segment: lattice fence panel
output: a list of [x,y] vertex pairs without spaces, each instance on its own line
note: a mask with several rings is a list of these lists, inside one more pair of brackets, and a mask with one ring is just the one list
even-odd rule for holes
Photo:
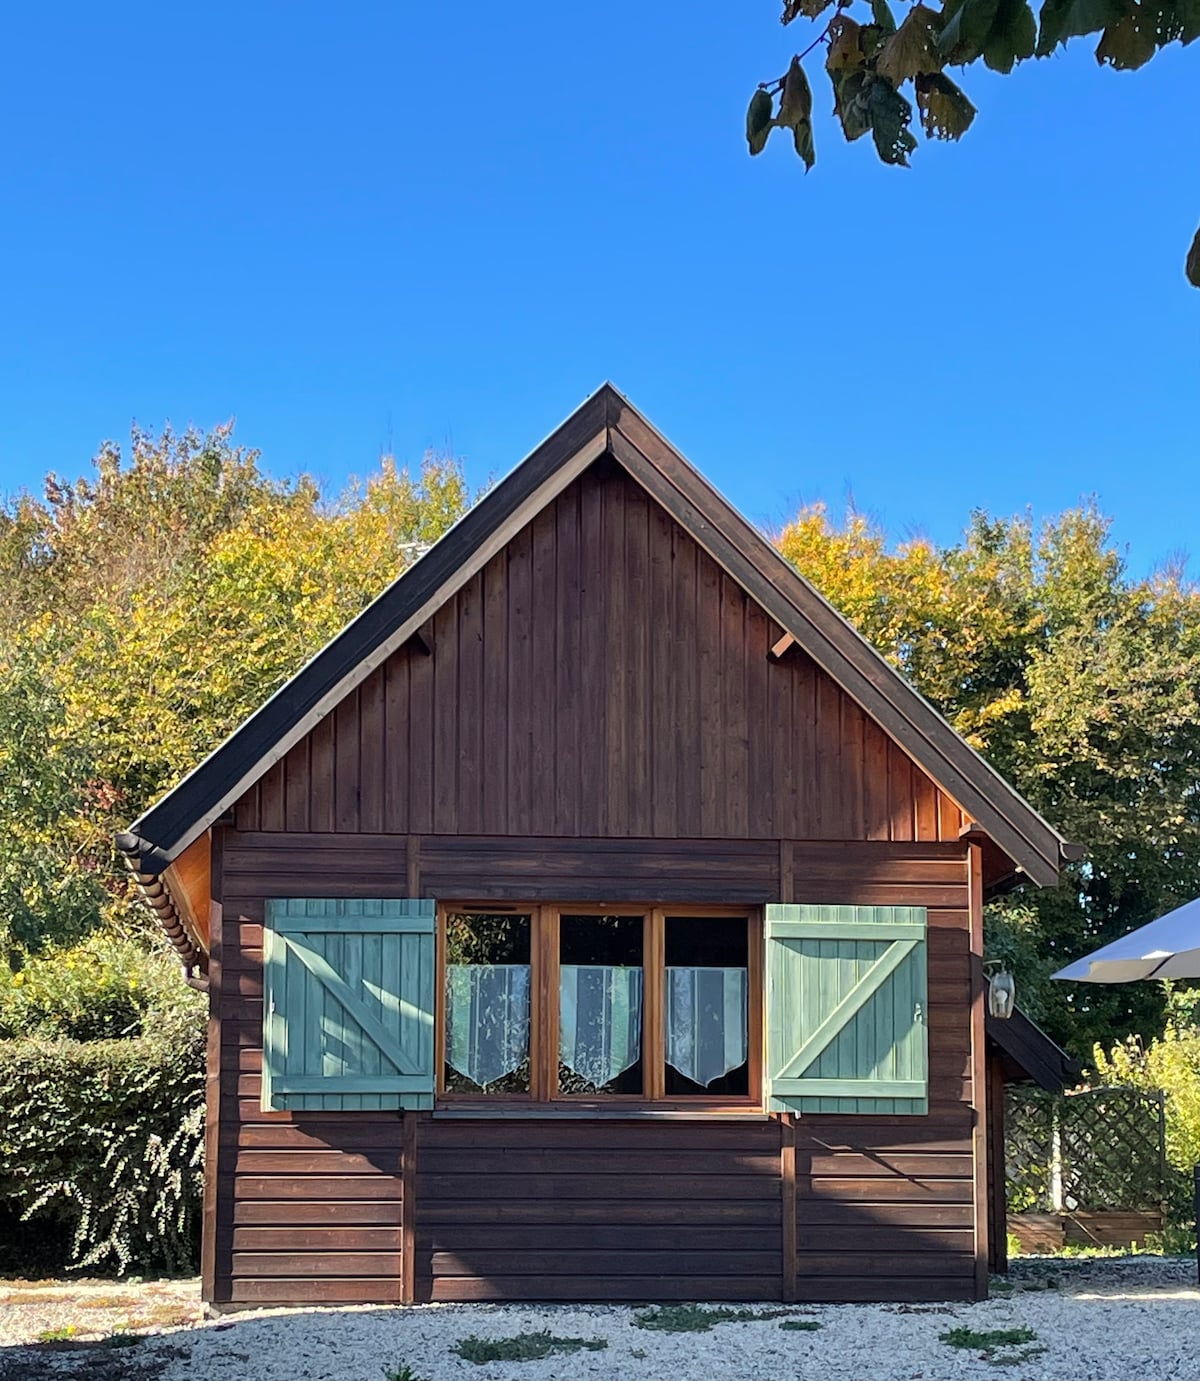
[[1161,1208],[1166,1194],[1165,1123],[1162,1095],[1135,1089],[1103,1088],[1056,1096],[1039,1090],[1009,1089],[1006,1111],[1007,1200],[1009,1211],[1150,1210]]

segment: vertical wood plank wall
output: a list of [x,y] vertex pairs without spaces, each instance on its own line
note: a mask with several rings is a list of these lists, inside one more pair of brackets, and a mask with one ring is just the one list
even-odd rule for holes
[[681,839],[958,840],[962,814],[805,654],[795,647],[776,662],[767,653],[783,632],[624,472],[594,467],[575,482],[429,622],[422,639],[397,652],[261,779],[236,806],[239,830],[294,833],[475,835]]
[[[767,657],[782,632],[619,470],[601,465],[586,473],[431,620],[421,639],[392,656],[243,797],[213,851],[220,943],[213,988],[214,1039],[220,1050],[214,1204],[206,1225],[206,1286],[217,1303],[554,1298],[970,1299],[977,1290],[969,885],[961,812],[799,650]],[[484,1121],[400,1113],[261,1113],[260,1106],[263,902],[279,896],[414,896],[445,898],[762,904],[776,899],[929,907],[930,1115],[920,1118],[803,1117],[783,1137],[780,1122]]]

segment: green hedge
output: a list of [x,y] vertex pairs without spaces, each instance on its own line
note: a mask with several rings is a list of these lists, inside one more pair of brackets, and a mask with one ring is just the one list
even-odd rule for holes
[[[26,1223],[24,1252],[42,1224],[42,1243],[66,1254],[58,1262],[34,1261],[39,1268],[96,1269],[107,1272],[195,1269],[202,1189],[204,1069],[203,1026],[195,1012],[175,1012],[165,1016],[156,1033],[131,1039],[98,1041],[46,1040],[0,1041],[0,1217]],[[6,1269],[25,1269],[25,1263],[4,1261]]]

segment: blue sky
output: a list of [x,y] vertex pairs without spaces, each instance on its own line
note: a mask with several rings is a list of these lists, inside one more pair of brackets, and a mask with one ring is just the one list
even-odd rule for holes
[[310,470],[335,487],[389,449],[412,462],[429,446],[463,455],[473,480],[504,472],[605,378],[611,379],[755,521],[778,525],[800,501],[853,499],[893,532],[953,540],[972,508],[1052,513],[1097,493],[1136,572],[1196,545],[1200,295],[1182,280],[1182,259],[1200,216],[1200,108],[1193,99],[1200,48],[1169,51],[1137,75],[1099,70],[1086,43],[1004,80],[973,69],[963,79],[981,114],[962,145],[921,145],[908,172],[879,166],[866,142],[846,147],[828,115],[828,90],[815,66],[818,165],[807,178],[782,134],[753,162],[741,136],[744,107],[757,80],[782,73],[806,26],[779,27],[777,0],[563,5],[216,3],[22,6],[6,15],[0,146],[0,492],[38,484],[44,472],[81,473],[103,437],[126,438],[131,422],[211,425],[230,417],[275,473]]

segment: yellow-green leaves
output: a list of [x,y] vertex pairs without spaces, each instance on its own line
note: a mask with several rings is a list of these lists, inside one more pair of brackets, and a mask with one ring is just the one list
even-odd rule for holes
[[960,88],[942,73],[918,75],[915,82],[917,103],[925,133],[930,137],[946,140],[957,140],[967,131],[977,112]]
[[835,109],[847,141],[852,141],[871,131],[879,158],[886,163],[907,166],[907,156],[917,145],[908,127],[913,109],[892,82],[877,73],[876,60],[887,47],[888,38],[878,25],[861,26],[846,15],[840,14],[831,22],[826,65],[834,89]]
[[923,4],[917,4],[909,12],[899,27],[885,42],[876,61],[876,72],[897,87],[905,81],[917,76],[940,71],[944,61],[938,48],[937,40],[940,15]]
[[191,767],[413,559],[415,545],[433,542],[462,512],[470,499],[458,465],[431,457],[412,475],[385,459],[369,479],[330,503],[310,479],[280,485],[258,472],[255,454],[234,446],[225,427],[207,435],[135,435],[131,456],[107,446],[90,481],[47,484],[47,497],[0,503],[0,962],[11,948],[34,950],[45,940],[69,941],[104,923],[126,927],[133,909],[129,875],[115,855],[111,836]]
[[781,127],[792,128],[795,150],[806,164],[806,170],[811,169],[815,161],[815,154],[811,119],[812,107],[812,90],[799,57],[794,57],[784,80],[779,111],[775,123]]
[[1186,260],[1185,271],[1188,281],[1194,286],[1200,289],[1200,229],[1198,229],[1192,243]]
[[761,86],[752,96],[746,115],[746,137],[751,156],[756,155],[763,150],[773,124],[773,99]]
[[810,85],[799,57],[793,57],[784,81],[777,123],[781,126],[794,127],[799,120],[810,120],[812,109],[812,94]]
[[[746,118],[746,137],[751,156],[762,152],[773,127],[791,128],[795,149],[809,170],[816,160],[811,119],[813,98],[807,76],[798,56],[793,58],[785,77],[767,87],[760,86],[751,99]],[[780,92],[779,114],[774,114],[773,89]]]

